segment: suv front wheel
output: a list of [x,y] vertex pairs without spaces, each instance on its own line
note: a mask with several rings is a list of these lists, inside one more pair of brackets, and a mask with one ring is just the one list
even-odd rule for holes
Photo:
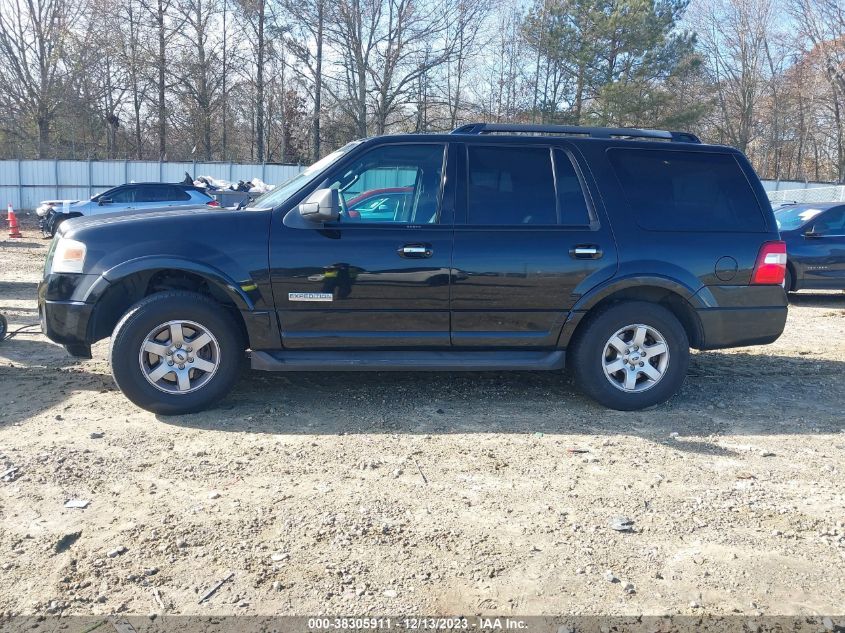
[[689,363],[689,343],[687,335],[679,320],[667,309],[657,304],[637,301],[609,305],[588,318],[583,331],[579,332],[571,351],[570,362],[577,383],[582,390],[601,404],[617,410],[636,410],[666,401],[678,391],[684,381]]
[[189,413],[202,410],[227,394],[238,378],[244,357],[244,346],[240,328],[226,309],[207,297],[196,293],[181,291],[169,291],[150,295],[130,308],[115,328],[111,341],[110,358],[113,377],[121,391],[135,404],[154,413],[168,415]]

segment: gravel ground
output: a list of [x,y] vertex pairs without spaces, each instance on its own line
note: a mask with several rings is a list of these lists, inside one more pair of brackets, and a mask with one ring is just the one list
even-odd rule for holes
[[[580,395],[566,378],[556,373],[419,374],[391,373],[274,375],[247,371],[234,392],[216,409],[200,414],[162,419],[134,407],[114,388],[106,359],[107,341],[95,345],[93,361],[76,362],[42,336],[22,336],[0,344],[0,473],[18,468],[0,480],[0,614],[228,614],[409,613],[829,615],[845,612],[845,412],[845,293],[796,294],[784,336],[772,346],[695,354],[683,391],[667,404],[633,414],[604,410]],[[13,327],[37,322],[35,291],[47,246],[27,220],[24,239],[0,241],[0,308]],[[232,571],[233,575],[204,603],[199,597]],[[86,508],[67,508],[71,499],[88,501]]]

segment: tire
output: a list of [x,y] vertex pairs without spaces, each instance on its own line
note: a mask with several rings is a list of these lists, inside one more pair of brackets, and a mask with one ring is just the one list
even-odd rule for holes
[[[680,388],[686,376],[689,363],[689,340],[681,323],[669,310],[657,304],[639,301],[610,304],[588,318],[571,347],[569,366],[573,372],[576,383],[585,393],[604,406],[621,411],[637,410],[664,402],[673,396]],[[662,341],[667,353],[661,353],[658,346],[653,353],[648,351]],[[644,334],[641,345],[635,346],[634,336]],[[639,356],[643,351],[650,352],[643,358]],[[609,373],[614,367],[620,367],[616,372]],[[630,375],[634,375],[634,383],[630,382]],[[619,341],[613,338],[617,333]]]
[[791,271],[789,267],[787,267],[785,272],[784,285],[785,292],[789,293],[793,291],[793,277]]
[[[124,395],[137,406],[157,414],[166,415],[186,414],[204,410],[226,395],[234,385],[243,366],[245,343],[240,326],[227,310],[206,296],[187,291],[167,291],[148,296],[131,307],[116,326],[111,339],[110,360],[113,378]],[[180,334],[184,343],[177,349],[176,341]],[[195,351],[190,344],[195,341],[201,342]]]

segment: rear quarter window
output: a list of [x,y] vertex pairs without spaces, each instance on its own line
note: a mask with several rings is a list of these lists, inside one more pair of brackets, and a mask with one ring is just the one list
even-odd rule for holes
[[740,165],[732,154],[725,153],[673,151],[641,149],[614,148],[609,151],[609,159],[637,222],[643,229],[656,231],[717,232],[761,232],[766,230],[763,214],[756,196]]

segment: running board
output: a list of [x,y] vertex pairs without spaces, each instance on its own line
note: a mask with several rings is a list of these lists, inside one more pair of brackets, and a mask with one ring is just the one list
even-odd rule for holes
[[251,367],[256,370],[271,371],[461,371],[518,370],[558,370],[565,366],[565,350],[540,351],[301,351],[280,350],[276,351],[251,351]]

